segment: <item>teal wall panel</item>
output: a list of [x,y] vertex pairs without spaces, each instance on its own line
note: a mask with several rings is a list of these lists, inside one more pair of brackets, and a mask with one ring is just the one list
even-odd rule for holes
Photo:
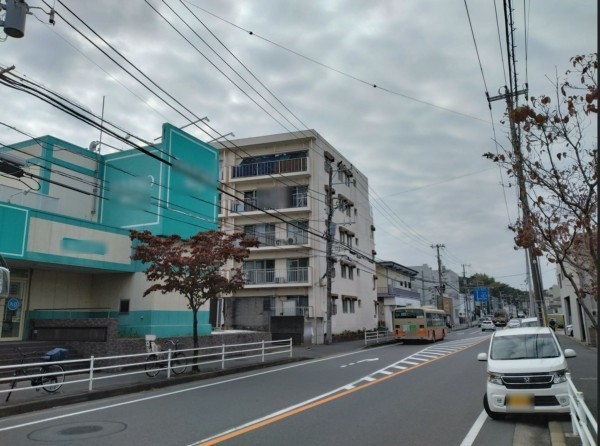
[[23,257],[25,253],[26,240],[28,225],[28,210],[7,205],[0,204],[0,252],[4,255],[18,257]]
[[[148,310],[146,311],[131,311],[126,314],[119,314],[118,319],[118,325],[119,335],[124,336],[138,337],[148,334],[155,334],[159,338],[187,336],[192,336],[193,332],[193,318],[191,310],[178,311],[154,310]],[[198,311],[198,335],[210,335],[212,331],[212,326],[208,323],[209,317],[209,311]]]

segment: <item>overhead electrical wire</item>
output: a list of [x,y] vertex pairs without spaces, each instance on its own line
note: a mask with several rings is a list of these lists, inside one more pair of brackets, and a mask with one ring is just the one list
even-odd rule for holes
[[[23,90],[55,106],[79,119],[80,113],[72,109],[70,109],[64,104],[56,100],[50,101],[47,94],[37,96],[35,88],[29,87]],[[251,203],[246,203],[246,205],[273,217],[289,225],[294,226],[298,229],[306,231],[316,237],[323,239],[325,236],[295,225],[293,222],[285,220],[278,215],[269,212]],[[79,192],[99,198],[106,198],[99,195],[86,191],[74,188],[49,180],[40,177],[39,179],[72,189]],[[7,76],[0,76],[0,82],[12,88],[20,89],[14,81],[4,82]],[[360,253],[362,257],[368,260],[370,259],[370,253],[366,253],[356,248],[352,248],[355,252]],[[232,197],[237,199],[237,196],[227,192],[220,188],[216,188],[221,192]],[[112,130],[105,127],[101,127],[103,131],[112,134]],[[161,162],[171,165],[171,163],[161,158],[156,158]],[[88,119],[85,123],[94,123],[97,127],[97,122]],[[124,142],[135,146],[132,142],[125,140]],[[82,109],[76,104],[70,104],[73,106]],[[97,118],[92,112],[86,112]],[[129,135],[134,136],[129,132],[125,132]],[[106,124],[111,124],[106,121],[103,122]],[[51,92],[47,88],[46,92]],[[280,214],[285,216],[285,214],[277,212]],[[33,81],[27,81],[29,84]],[[57,104],[61,104],[59,108]],[[140,147],[133,147],[140,149]]]
[[250,30],[248,30],[213,13],[189,1],[185,2],[228,24],[251,35],[304,59],[349,78],[368,86],[407,99],[448,112],[478,121],[487,123],[487,121],[477,117],[461,112],[437,105],[433,103],[418,99],[408,95],[382,86],[372,82],[367,81],[318,61],[266,38]]
[[[61,4],[63,3],[59,1]],[[233,197],[236,198],[238,197]],[[63,6],[64,6],[64,5],[63,4]]]
[[[79,17],[72,13],[72,11],[68,10],[77,18],[81,21],[81,19],[79,19]],[[90,25],[85,24],[85,26],[89,29],[91,29],[92,28],[88,26]],[[121,54],[117,52],[123,59],[125,57],[121,55]],[[93,42],[92,42],[88,39],[89,42],[93,44]],[[135,68],[139,71],[140,71],[136,66]],[[97,36],[98,34],[96,33],[92,30]],[[147,79],[148,77],[144,75]],[[64,20],[65,20],[64,16],[63,19]],[[132,63],[128,61],[130,64]],[[156,11],[154,8],[153,9]],[[155,82],[154,84],[156,85]],[[59,1],[60,3],[60,0]]]

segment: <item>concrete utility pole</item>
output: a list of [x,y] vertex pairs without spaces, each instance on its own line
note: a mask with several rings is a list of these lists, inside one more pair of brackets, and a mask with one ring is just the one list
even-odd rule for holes
[[[505,93],[494,97],[488,97],[488,104],[491,110],[491,102],[502,99],[506,100],[512,146],[515,160],[514,169],[517,180],[519,202],[521,206],[523,220],[526,224],[530,220],[532,215],[527,194],[526,185],[523,169],[524,156],[521,147],[520,130],[515,123],[514,116],[515,105],[518,105],[518,97],[523,94],[528,96],[527,84],[523,90],[518,90],[513,33],[515,28],[512,16],[512,7],[511,0],[504,0],[504,7],[508,65],[510,87],[505,86]],[[527,249],[527,254],[531,275],[534,297],[538,317],[542,317],[542,321],[545,326],[546,320],[542,281],[538,263],[535,254],[535,250],[533,246]]]
[[328,185],[326,193],[326,199],[327,213],[325,238],[326,236],[326,289],[327,309],[326,332],[326,344],[333,344],[332,333],[332,317],[333,305],[331,292],[332,286],[333,259],[332,250],[333,240],[332,221],[334,209],[333,206],[333,193],[332,182],[333,168],[330,159],[326,158],[326,163],[328,174]]
[[437,250],[438,273],[438,278],[439,282],[437,303],[436,307],[439,309],[443,309],[443,292],[444,292],[443,288],[441,264],[440,249],[446,246],[442,244],[437,244],[435,245],[431,245],[431,248],[436,248]]
[[467,285],[465,267],[470,267],[470,263],[469,265],[462,264],[463,272],[463,279],[465,298],[465,313],[467,321],[469,328],[471,325],[471,318],[469,308],[468,288]]

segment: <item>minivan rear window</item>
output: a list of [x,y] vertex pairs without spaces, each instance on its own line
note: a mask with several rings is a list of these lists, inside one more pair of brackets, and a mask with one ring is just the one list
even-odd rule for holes
[[536,359],[557,357],[561,356],[559,348],[551,334],[518,334],[520,335],[501,336],[493,338],[490,354],[490,358],[496,360]]

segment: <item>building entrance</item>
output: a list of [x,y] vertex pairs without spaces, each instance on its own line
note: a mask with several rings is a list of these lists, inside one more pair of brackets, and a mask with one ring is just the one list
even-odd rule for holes
[[0,341],[15,340],[20,340],[22,336],[25,304],[25,289],[26,281],[14,280],[10,284],[9,295],[5,298],[0,298],[0,311],[2,311],[2,326],[0,332]]

